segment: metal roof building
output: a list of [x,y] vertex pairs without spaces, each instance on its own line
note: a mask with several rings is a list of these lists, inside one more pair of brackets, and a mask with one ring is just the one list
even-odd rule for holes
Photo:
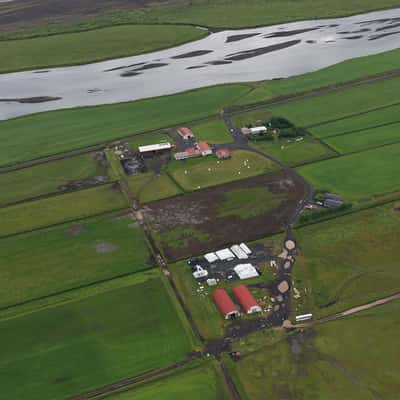
[[149,145],[139,146],[138,149],[140,153],[150,152],[154,152],[166,150],[173,148],[169,142],[166,142],[162,143]]
[[238,259],[247,259],[249,258],[246,252],[238,245],[234,245],[229,249],[235,254]]
[[177,131],[180,136],[184,139],[187,140],[191,138],[194,138],[194,134],[189,128],[185,127],[179,127]]
[[233,288],[233,292],[236,298],[245,312],[248,314],[256,313],[257,312],[261,312],[262,310],[253,296],[245,285],[238,285]]
[[225,289],[216,289],[213,294],[212,296],[215,303],[221,313],[225,319],[229,319],[234,318],[240,315],[239,311],[232,301]]
[[240,279],[247,279],[259,276],[259,274],[256,269],[252,264],[240,264],[235,267],[234,268],[235,273],[237,274]]
[[222,261],[227,260],[232,260],[236,257],[235,256],[231,251],[230,249],[226,248],[225,249],[219,250],[214,253],[218,256],[217,257]]

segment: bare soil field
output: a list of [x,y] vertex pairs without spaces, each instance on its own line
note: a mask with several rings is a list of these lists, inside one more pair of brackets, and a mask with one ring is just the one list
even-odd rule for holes
[[[201,254],[209,250],[215,250],[225,245],[247,241],[251,241],[277,232],[283,228],[286,222],[295,210],[297,204],[304,196],[306,189],[300,182],[294,182],[284,171],[274,173],[203,190],[170,199],[153,202],[142,208],[143,212],[157,242],[167,259],[171,261]],[[229,193],[234,193],[238,191],[263,190],[271,193],[271,202],[277,205],[272,208],[254,207],[254,201],[252,205],[256,212],[249,212],[248,198],[243,197],[243,201],[237,204],[235,213],[224,214],[223,206]]]

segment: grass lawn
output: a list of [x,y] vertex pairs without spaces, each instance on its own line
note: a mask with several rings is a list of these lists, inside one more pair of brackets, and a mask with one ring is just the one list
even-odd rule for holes
[[186,160],[172,161],[167,168],[170,175],[183,187],[185,191],[192,191],[220,184],[268,173],[279,169],[276,165],[269,160],[257,154],[241,150],[232,151],[232,155],[231,159],[219,161],[213,156],[208,156],[204,158],[198,158]]
[[262,141],[262,140],[250,142],[251,146],[264,152],[287,164],[287,165],[292,166],[328,158],[336,155],[336,153],[319,141],[309,136],[304,136],[302,141],[296,141],[292,139],[290,141],[281,139],[270,141],[266,140]]
[[58,191],[61,186],[73,180],[78,180],[97,175],[104,175],[104,171],[100,164],[95,161],[93,153],[80,156],[68,158],[14,171],[12,172],[0,174],[0,186],[4,189],[0,194],[0,205],[15,201],[22,200],[31,197]]
[[42,113],[0,122],[0,139],[2,143],[0,151],[0,165],[12,164],[23,161],[30,160],[33,156],[40,157],[99,143],[103,143],[137,133],[182,123],[184,119],[188,121],[218,113],[221,107],[231,103],[236,98],[248,91],[248,86],[237,84],[212,87],[186,92],[180,94],[111,105],[88,107]]
[[128,202],[119,189],[112,184],[108,184],[75,192],[68,193],[47,198],[19,204],[7,207],[0,208],[0,218],[1,222],[0,231],[0,237],[3,236],[36,229],[52,225],[98,214],[113,210],[120,209],[128,207]]
[[168,142],[172,144],[173,144],[173,142],[171,138],[167,133],[160,132],[158,133],[152,133],[140,135],[138,135],[134,138],[129,140],[128,143],[130,147],[137,148],[140,146],[155,144],[162,142]]
[[[398,291],[400,280],[397,258],[398,239],[400,235],[400,213],[393,210],[394,203],[383,206],[373,208],[297,229],[295,235],[300,248],[293,274],[295,285],[301,292],[302,298],[292,302],[293,311],[300,315],[304,312],[311,312],[317,315],[325,315],[392,294]],[[329,307],[322,307],[330,303]]]
[[206,36],[207,32],[190,26],[146,25],[132,25],[130,26],[117,26],[76,33],[69,33],[37,38],[9,41],[0,41],[0,73],[5,72],[68,65],[81,64],[103,60],[140,54],[168,47],[172,47],[182,43],[198,39]]
[[367,130],[355,132],[350,134],[345,134],[327,138],[323,140],[340,153],[354,152],[400,141],[400,122],[398,123],[384,126],[377,128],[372,128]]
[[233,141],[232,137],[224,122],[220,120],[219,120],[205,122],[197,125],[190,126],[192,130],[195,135],[196,140],[205,141],[212,144],[218,144],[229,143]]
[[109,397],[110,400],[172,400],[189,398],[192,400],[226,400],[230,399],[222,374],[216,361],[211,361],[203,362],[195,362],[171,374],[153,381],[139,385],[136,389],[117,395]]
[[40,297],[111,278],[124,274],[132,273],[151,268],[151,261],[142,229],[136,225],[131,215],[119,217],[114,214],[84,220],[77,222],[7,238],[1,239],[1,252],[2,266],[0,270],[0,280],[4,290],[0,290],[0,308],[34,299]]
[[166,198],[175,196],[182,193],[181,189],[177,186],[173,180],[164,172],[157,176],[152,172],[147,172],[132,176],[127,177],[128,186],[132,195],[142,203],[146,203]]
[[251,400],[265,399],[265,392],[270,400],[278,400],[284,398],[338,400],[336,399],[372,400],[379,398],[396,400],[400,386],[400,376],[398,369],[399,347],[392,344],[397,342],[400,319],[400,302],[395,302],[343,319],[327,323],[301,333],[293,334],[276,343],[269,344],[250,353],[243,347],[241,360],[235,364],[227,357],[227,362],[244,399]]
[[184,357],[193,347],[192,339],[177,310],[176,305],[158,271],[141,273],[136,284],[105,292],[73,302],[60,305],[16,318],[0,321],[0,339],[8,345],[3,348],[0,363],[0,372],[3,379],[2,392],[5,398],[39,400],[66,398],[111,383],[120,379],[141,374],[147,371],[167,366]]
[[239,129],[246,126],[250,124],[254,126],[264,124],[266,120],[268,120],[273,114],[269,109],[263,108],[257,108],[257,109],[241,113],[235,114],[231,117],[232,122],[235,127]]
[[319,162],[308,165],[298,168],[298,171],[317,188],[334,192],[341,194],[346,202],[350,201],[368,199],[375,196],[400,190],[400,182],[398,178],[398,170],[397,166],[400,155],[400,144],[395,144],[383,147]]

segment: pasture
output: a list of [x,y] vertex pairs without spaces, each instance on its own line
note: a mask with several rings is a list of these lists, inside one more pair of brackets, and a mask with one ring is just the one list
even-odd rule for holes
[[192,125],[191,128],[195,135],[196,140],[205,141],[211,144],[219,144],[228,143],[232,142],[232,137],[224,122],[221,120],[213,120],[194,125]]

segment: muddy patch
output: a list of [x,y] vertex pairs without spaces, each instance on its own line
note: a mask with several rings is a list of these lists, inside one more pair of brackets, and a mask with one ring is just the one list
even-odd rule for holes
[[116,251],[118,247],[115,245],[109,242],[99,242],[95,244],[95,247],[96,253],[102,254],[111,253]]
[[231,35],[227,37],[225,42],[228,43],[240,41],[245,39],[253,37],[258,35],[261,33],[250,33],[248,34],[243,34]]
[[218,60],[214,61],[211,61],[206,64],[213,65],[222,65],[231,64],[232,62],[233,61]]
[[37,96],[39,97],[18,98],[0,98],[0,102],[14,102],[22,104],[34,104],[48,102],[60,100],[63,98],[61,97],[41,96]]
[[196,66],[191,66],[186,68],[187,70],[196,69],[203,68],[207,66],[205,65],[200,65]]
[[263,36],[265,38],[273,38],[286,37],[293,36],[295,35],[313,31],[320,29],[322,27],[318,26],[320,27],[311,28],[299,29],[295,30],[285,31],[274,32],[270,34]]
[[78,236],[82,233],[83,229],[82,225],[77,224],[73,224],[75,225],[72,225],[65,230],[65,234],[66,234],[69,236],[74,236],[72,237]]
[[193,51],[186,53],[170,57],[173,59],[182,59],[187,58],[198,57],[203,55],[208,54],[213,52],[213,50],[196,50],[198,51]]
[[371,41],[379,39],[390,36],[400,34],[400,31],[396,31],[396,32],[385,33],[383,34],[371,36],[368,40]]

